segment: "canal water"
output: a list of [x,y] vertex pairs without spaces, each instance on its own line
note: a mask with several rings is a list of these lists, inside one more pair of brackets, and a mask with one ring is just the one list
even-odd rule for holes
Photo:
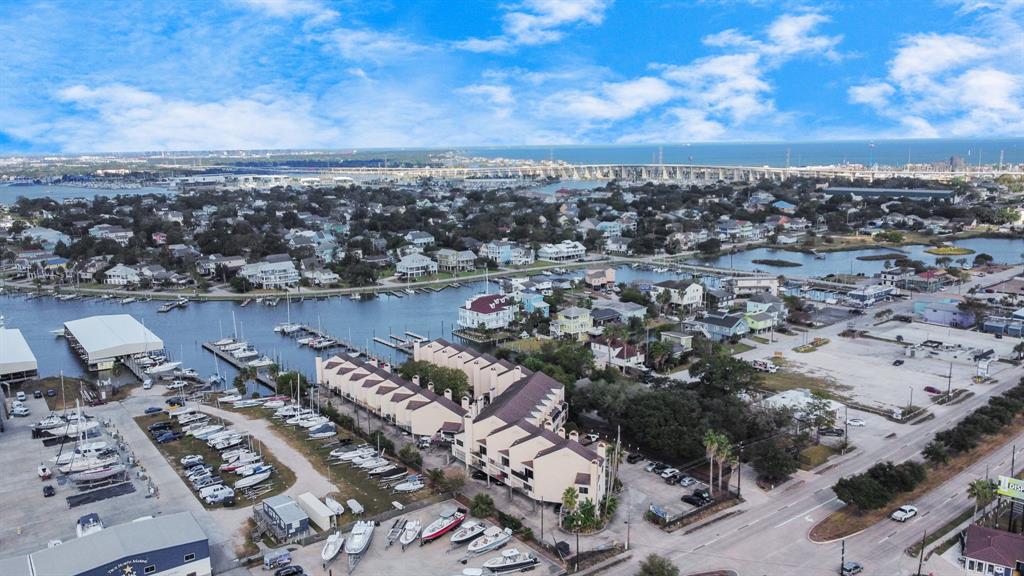
[[[718,267],[749,271],[755,270],[801,277],[824,276],[830,274],[857,274],[872,275],[881,271],[885,266],[885,260],[864,261],[856,259],[860,256],[892,254],[894,259],[906,257],[933,265],[938,257],[924,251],[930,246],[913,245],[901,247],[899,251],[883,249],[870,249],[823,253],[824,258],[820,259],[808,253],[766,248],[759,248],[729,255],[723,255],[712,259],[692,261]],[[977,254],[986,253],[993,257],[996,264],[1016,264],[1024,261],[1024,239],[990,238],[974,238],[952,242],[957,246],[973,250],[973,254],[951,257],[955,263],[961,257],[970,263]],[[787,266],[773,266],[752,262],[767,259],[784,260],[801,264],[797,267]]]

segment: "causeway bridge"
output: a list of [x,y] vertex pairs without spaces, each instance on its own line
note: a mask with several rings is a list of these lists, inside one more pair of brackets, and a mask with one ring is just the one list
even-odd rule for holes
[[427,166],[419,167],[347,167],[317,169],[318,173],[325,176],[332,175],[382,181],[412,181],[423,178],[448,180],[487,179],[542,180],[617,180],[629,182],[659,181],[704,184],[723,182],[783,181],[792,178],[812,178],[829,179],[842,178],[871,180],[903,177],[943,182],[963,178],[994,178],[1001,175],[1024,176],[1024,172],[981,167],[956,171],[936,171],[893,168],[872,168],[845,166],[796,167],[757,167],[678,164],[572,164],[540,162],[534,163],[471,167]]

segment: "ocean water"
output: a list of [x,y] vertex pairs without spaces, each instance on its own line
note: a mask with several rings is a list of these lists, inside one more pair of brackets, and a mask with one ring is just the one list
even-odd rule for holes
[[172,194],[174,192],[165,188],[147,187],[128,189],[72,187],[68,186],[32,184],[21,186],[0,186],[0,204],[11,205],[20,197],[32,199],[45,198],[51,198],[57,201],[73,198],[92,198],[98,196],[112,197],[122,195],[167,194]]
[[460,152],[475,157],[562,161],[575,164],[632,163],[658,163],[659,156],[665,164],[764,166],[779,167],[854,163],[867,165],[904,166],[907,162],[916,163],[944,162],[957,155],[970,165],[998,163],[1001,152],[1005,163],[1024,163],[1024,138],[1000,139],[879,140],[749,143],[707,143],[652,145],[609,145],[490,147],[468,148]]

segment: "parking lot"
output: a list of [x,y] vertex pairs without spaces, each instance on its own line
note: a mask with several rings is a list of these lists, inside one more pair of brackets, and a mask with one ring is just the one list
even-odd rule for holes
[[[460,574],[464,568],[480,568],[486,560],[498,556],[504,551],[515,549],[535,555],[540,561],[532,573],[543,575],[561,572],[561,567],[552,562],[522,541],[514,538],[499,550],[491,551],[469,559],[463,565],[460,561],[465,557],[465,547],[451,548],[448,536],[424,546],[414,543],[403,551],[398,543],[385,550],[385,537],[394,520],[387,520],[376,528],[369,548],[353,571],[353,575],[366,575],[411,576]],[[339,554],[325,570],[322,564],[320,554],[322,545],[311,545],[292,553],[293,563],[301,565],[307,574],[342,574],[347,570],[347,561],[344,554]],[[445,501],[405,515],[406,519],[418,519],[424,526],[435,520],[442,509],[456,506],[455,501]]]
[[[80,493],[72,483],[59,477],[51,460],[60,450],[59,446],[44,447],[41,439],[31,439],[31,426],[49,413],[44,400],[30,398],[24,403],[31,409],[31,416],[10,419],[7,431],[0,436],[0,465],[5,480],[0,486],[0,500],[2,504],[4,524],[0,528],[0,549],[7,556],[35,551],[45,547],[52,540],[68,540],[76,537],[76,524],[79,517],[89,513],[97,513],[106,525],[125,523],[140,517],[159,513],[158,501],[148,497],[147,482],[132,474],[131,479],[135,492],[70,509],[66,497]],[[117,444],[118,440],[112,436],[118,432],[114,427],[102,428],[101,436],[90,440]],[[37,467],[42,462],[54,470],[53,480],[42,481],[37,474]],[[42,491],[45,484],[55,487],[55,496],[44,498]],[[129,451],[121,450],[123,462]],[[65,446],[65,451],[74,447],[70,444]]]
[[[652,503],[672,514],[686,513],[694,509],[692,505],[680,500],[683,496],[692,494],[695,490],[707,488],[707,483],[694,479],[692,484],[684,487],[676,483],[668,484],[659,473],[646,470],[653,461],[645,459],[633,464],[624,460],[619,470],[619,476],[623,484],[630,487],[632,503],[634,513],[639,512],[640,518]],[[627,501],[621,504],[629,505]]]

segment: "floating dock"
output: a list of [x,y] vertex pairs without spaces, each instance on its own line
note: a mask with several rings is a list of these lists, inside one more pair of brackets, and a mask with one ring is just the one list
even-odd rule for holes
[[[221,350],[212,342],[203,342],[202,347],[212,353],[220,359],[239,370],[248,369],[249,367],[245,362],[236,358],[229,353]],[[265,373],[257,371],[255,379],[257,382],[277,392],[276,382]]]

